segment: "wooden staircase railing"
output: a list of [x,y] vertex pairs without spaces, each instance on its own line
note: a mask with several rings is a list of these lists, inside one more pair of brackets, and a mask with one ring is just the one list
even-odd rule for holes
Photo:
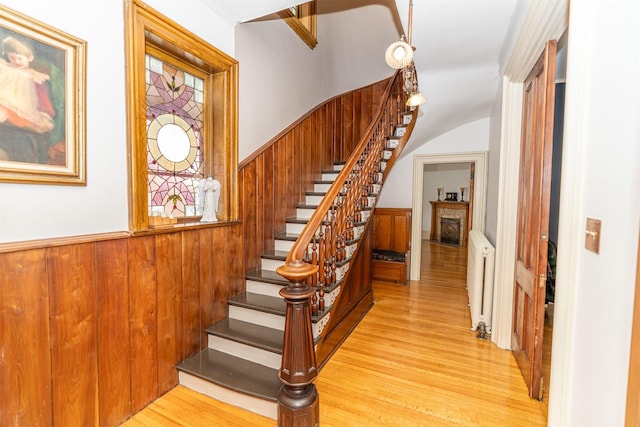
[[396,125],[401,124],[407,96],[403,90],[403,72],[397,72],[388,85],[383,95],[383,100],[369,127],[311,217],[289,253],[285,264],[277,269],[277,273],[289,280],[289,285],[280,292],[287,304],[282,362],[279,374],[283,387],[280,393],[278,405],[278,424],[282,426],[319,425],[318,395],[313,383],[318,372],[312,331],[311,316],[325,309],[324,290],[347,276],[348,271],[338,270],[337,264],[347,257],[346,247],[357,240],[364,230],[363,209],[374,205],[385,177],[404,146],[413,128],[418,110],[414,110],[410,128],[399,141],[390,158],[384,159],[385,149]]

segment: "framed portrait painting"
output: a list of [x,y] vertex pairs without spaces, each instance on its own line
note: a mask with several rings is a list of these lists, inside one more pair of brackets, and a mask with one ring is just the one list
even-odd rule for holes
[[0,5],[0,181],[10,182],[73,185],[86,185],[85,154],[85,130],[86,42]]

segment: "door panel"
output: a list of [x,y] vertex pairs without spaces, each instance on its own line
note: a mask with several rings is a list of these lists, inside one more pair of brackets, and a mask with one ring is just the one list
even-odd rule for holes
[[544,326],[544,312],[550,195],[552,145],[553,141],[553,118],[554,106],[556,41],[549,41],[543,53],[533,68],[524,84],[523,110],[518,205],[516,259],[514,289],[514,317],[512,333],[512,350],[528,386],[531,398],[541,396],[542,343]]

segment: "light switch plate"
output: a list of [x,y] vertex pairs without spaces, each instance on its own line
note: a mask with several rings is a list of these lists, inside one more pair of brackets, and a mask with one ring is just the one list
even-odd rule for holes
[[585,234],[585,248],[590,251],[599,254],[600,241],[601,235],[601,220],[587,218]]

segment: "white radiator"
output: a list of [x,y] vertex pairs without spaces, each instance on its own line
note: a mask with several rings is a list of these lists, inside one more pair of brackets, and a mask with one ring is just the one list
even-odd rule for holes
[[[495,249],[487,239],[484,234],[477,230],[473,229],[469,232],[468,247],[467,286],[472,325],[471,330],[478,330],[482,334],[486,329],[486,333],[491,333],[492,317],[493,286],[495,253]],[[478,335],[481,339],[486,337]]]

